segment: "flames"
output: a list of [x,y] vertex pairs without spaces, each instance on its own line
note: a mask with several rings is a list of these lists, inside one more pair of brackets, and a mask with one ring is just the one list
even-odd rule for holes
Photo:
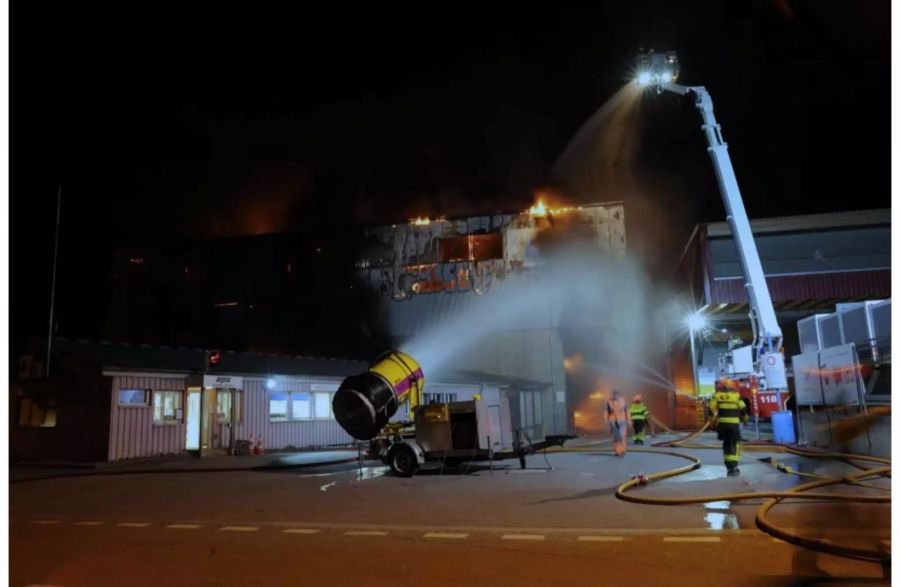
[[547,215],[547,209],[542,199],[539,199],[537,203],[531,207],[528,211],[529,214],[536,217],[542,217]]
[[533,217],[540,218],[544,217],[564,214],[568,212],[582,209],[582,206],[566,206],[554,208],[551,207],[546,204],[543,197],[539,197],[536,204],[527,210],[527,213]]
[[410,223],[416,226],[425,226],[431,224],[431,219],[427,217],[417,217],[410,220]]

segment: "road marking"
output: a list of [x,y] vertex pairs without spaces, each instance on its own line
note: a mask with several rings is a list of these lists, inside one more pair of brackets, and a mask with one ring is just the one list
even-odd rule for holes
[[721,538],[717,536],[667,536],[662,538],[664,542],[692,542],[715,543],[721,542]]
[[254,532],[259,530],[259,527],[249,526],[224,526],[219,529],[222,531],[245,532]]
[[387,536],[389,533],[385,531],[348,531],[343,533],[344,535],[351,536]]
[[621,536],[613,536],[591,535],[578,536],[578,541],[593,542],[621,542],[625,540],[625,537]]
[[325,492],[331,487],[335,486],[337,483],[336,481],[320,486],[320,491]]
[[164,527],[171,529],[197,529],[202,526],[195,524],[171,524]]
[[424,534],[424,538],[437,539],[465,539],[470,535],[467,533],[447,533],[433,532]]
[[49,525],[57,524],[61,523],[57,520],[35,520],[31,523],[37,525]]
[[505,534],[501,536],[503,540],[533,540],[537,541],[546,539],[544,535],[530,534]]
[[125,522],[117,524],[118,527],[126,527],[141,528],[150,526],[150,523],[136,522]]
[[297,528],[288,528],[283,530],[283,533],[300,534],[304,534],[306,535],[319,533],[321,531],[317,529]]
[[84,526],[97,526],[102,525],[105,523],[101,521],[81,521],[79,522],[75,522],[75,525]]

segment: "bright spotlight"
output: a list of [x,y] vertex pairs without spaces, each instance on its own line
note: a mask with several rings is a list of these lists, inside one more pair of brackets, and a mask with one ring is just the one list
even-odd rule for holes
[[637,83],[642,86],[646,86],[650,84],[652,80],[652,74],[648,71],[640,71],[637,77]]
[[665,83],[671,82],[673,78],[672,73],[668,71],[664,71],[661,76],[661,80]]
[[266,386],[268,390],[274,390],[276,386],[276,384],[275,379],[271,378],[266,381]]
[[685,322],[691,332],[695,332],[700,331],[708,327],[708,321],[704,315],[700,312],[695,312],[686,317]]

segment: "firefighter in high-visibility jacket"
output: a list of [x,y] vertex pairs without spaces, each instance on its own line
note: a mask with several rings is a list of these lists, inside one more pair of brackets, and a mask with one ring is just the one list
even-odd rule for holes
[[630,416],[634,433],[634,444],[639,445],[643,445],[646,437],[646,432],[645,427],[648,423],[650,412],[647,406],[643,403],[641,394],[638,394],[633,397],[632,402],[629,407]]
[[736,381],[728,379],[723,379],[716,382],[716,391],[711,400],[709,406],[717,424],[717,434],[723,445],[724,460],[728,475],[731,476],[739,474],[738,464],[741,456],[741,437],[740,424],[748,421],[747,407],[740,395]]

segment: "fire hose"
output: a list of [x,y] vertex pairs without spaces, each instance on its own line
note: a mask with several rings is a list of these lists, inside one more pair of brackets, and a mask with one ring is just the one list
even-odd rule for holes
[[[633,477],[619,486],[615,494],[617,498],[625,501],[647,505],[681,505],[705,503],[720,501],[738,501],[756,499],[766,499],[757,512],[755,522],[760,530],[776,538],[797,546],[842,557],[883,564],[890,564],[890,553],[882,550],[874,550],[835,544],[828,541],[804,537],[790,532],[770,521],[767,515],[776,505],[787,499],[813,500],[848,503],[887,504],[891,502],[890,496],[852,495],[810,491],[815,489],[842,484],[877,489],[885,488],[861,483],[866,478],[891,476],[890,459],[872,456],[805,449],[780,444],[748,445],[749,450],[788,453],[811,458],[835,458],[848,461],[852,459],[881,465],[840,477],[829,477],[819,476],[814,480],[783,491],[741,492],[716,495],[669,498],[636,495],[631,489],[687,473],[702,467],[701,458],[677,451],[634,448],[629,450],[634,452],[666,455],[689,461],[685,466]],[[721,445],[694,443],[690,442],[710,426],[708,422],[697,431],[677,440],[658,443],[652,446],[702,449],[721,449]],[[610,449],[590,448],[559,448],[552,452],[565,452],[608,453]],[[783,472],[793,474],[800,473],[771,459],[770,463]]]

